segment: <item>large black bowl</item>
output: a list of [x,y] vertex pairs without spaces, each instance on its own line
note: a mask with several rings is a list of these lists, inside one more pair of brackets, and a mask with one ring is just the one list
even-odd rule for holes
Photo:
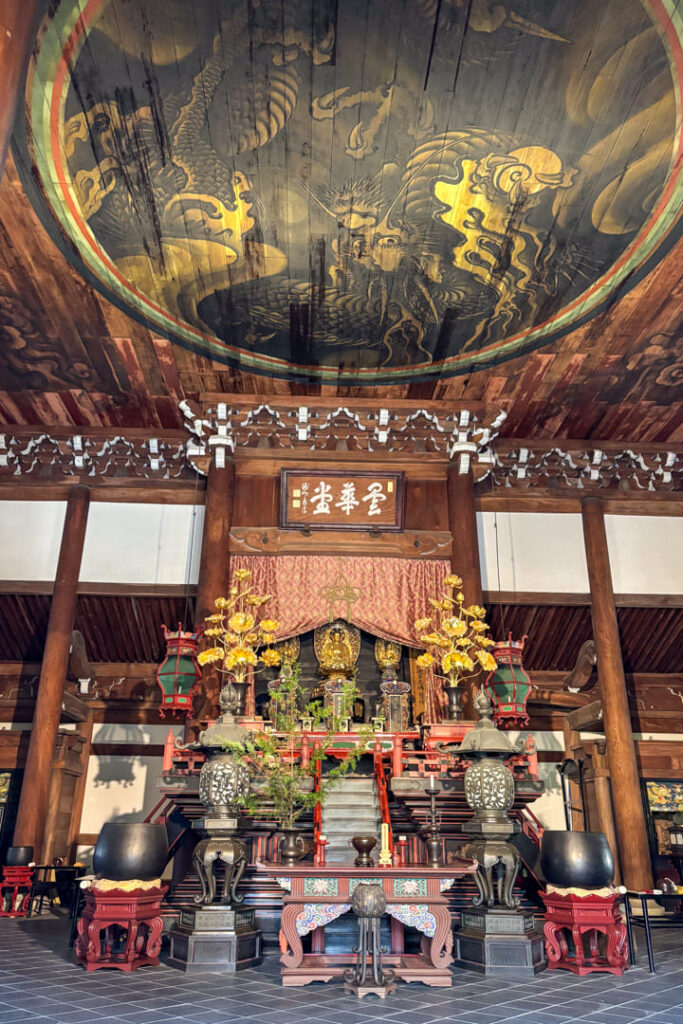
[[541,840],[540,865],[546,881],[558,887],[567,888],[573,887],[589,889],[600,888],[611,884],[614,874],[614,860],[607,838],[603,833],[593,832],[578,832],[545,830]]
[[34,855],[34,846],[10,846],[7,851],[5,857],[5,865],[10,866],[27,866],[33,861]]
[[115,823],[105,823],[98,837],[93,856],[93,870],[98,877],[118,881],[137,879],[147,881],[160,877],[168,860],[168,839],[165,825],[145,823]]

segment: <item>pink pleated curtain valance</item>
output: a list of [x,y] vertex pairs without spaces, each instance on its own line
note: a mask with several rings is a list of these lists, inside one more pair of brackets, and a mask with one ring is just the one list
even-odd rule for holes
[[251,570],[256,593],[273,595],[268,607],[268,616],[279,621],[278,640],[306,632],[330,620],[330,607],[325,592],[334,586],[340,575],[359,593],[358,599],[350,605],[348,617],[346,601],[340,600],[335,604],[332,617],[349,618],[355,625],[373,634],[413,647],[420,646],[414,630],[415,619],[430,613],[429,599],[442,591],[444,578],[452,571],[449,560],[316,556],[238,556],[230,559],[231,571],[242,568]]

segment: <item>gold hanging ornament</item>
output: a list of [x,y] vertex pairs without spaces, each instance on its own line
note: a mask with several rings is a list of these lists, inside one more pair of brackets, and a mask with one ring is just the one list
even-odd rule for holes
[[328,604],[329,612],[329,623],[333,622],[336,616],[336,604],[341,603],[346,603],[346,621],[352,622],[351,606],[359,600],[361,595],[360,588],[352,586],[341,570],[330,587],[321,588],[320,593],[323,600]]

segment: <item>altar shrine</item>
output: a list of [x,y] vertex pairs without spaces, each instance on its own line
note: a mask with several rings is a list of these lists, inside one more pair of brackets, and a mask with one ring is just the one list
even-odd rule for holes
[[[243,875],[244,897],[267,941],[279,936],[286,985],[339,975],[348,967],[349,941],[333,923],[349,909],[354,878],[384,885],[387,912],[392,918],[390,963],[396,977],[441,985],[449,983],[451,918],[473,898],[475,864],[458,856],[471,804],[463,783],[472,757],[453,755],[468,733],[488,723],[463,720],[458,702],[445,696],[447,678],[435,676],[431,666],[442,664],[457,684],[456,651],[471,674],[496,670],[487,653],[485,609],[465,606],[459,577],[438,561],[422,576],[424,593],[414,590],[413,622],[408,609],[394,605],[394,620],[372,589],[372,570],[365,578],[366,591],[347,578],[337,560],[333,582],[311,591],[318,609],[306,609],[303,586],[296,603],[300,619],[325,618],[312,630],[277,641],[284,620],[272,618],[276,591],[278,614],[288,621],[283,592],[263,581],[246,560],[235,569],[229,599],[217,598],[207,634],[214,644],[200,660],[230,667],[221,694],[222,717],[199,732],[199,742],[182,742],[169,732],[159,786],[165,800],[189,821],[199,818],[212,768],[208,737],[214,733],[245,743],[250,753],[238,770],[254,769],[259,804],[240,834],[249,837],[251,853]],[[533,872],[542,830],[528,805],[542,794],[533,745],[526,737],[508,751],[513,826],[530,846],[525,852],[527,869]],[[406,953],[402,926],[418,927],[441,919],[439,944]],[[334,896],[304,930],[293,924],[308,896]],[[183,914],[191,880],[176,875],[167,911]],[[384,635],[374,635],[352,621],[364,595],[365,621],[382,613]],[[399,895],[420,895],[419,912],[393,911]],[[436,662],[412,644],[437,642]],[[440,609],[429,634],[421,635],[433,618],[418,613],[432,605]],[[282,795],[284,777],[297,793],[298,805]],[[377,877],[370,854],[382,834]],[[351,867],[351,844],[369,850]],[[301,939],[311,931],[311,952],[304,954]],[[349,618],[333,617],[340,599]],[[279,897],[273,881],[290,894]],[[265,649],[251,646],[262,635]],[[481,689],[480,698],[490,708],[490,700]]]
[[[391,945],[383,960],[393,967],[396,977],[405,981],[419,981],[430,986],[447,987],[452,985],[452,975],[448,968],[452,962],[452,921],[445,894],[457,879],[475,870],[475,863],[468,861],[457,861],[447,867],[425,871],[418,868],[390,867],[373,871],[368,868],[291,866],[285,869],[279,864],[258,863],[258,868],[273,877],[285,892],[281,922],[282,976],[284,986],[298,986],[342,976],[353,957],[348,953],[325,953],[325,927],[351,909],[351,897],[357,885],[371,883],[381,886],[386,898],[386,912],[391,918]],[[405,953],[403,925],[416,929],[422,937],[419,952]],[[312,953],[304,954],[302,939],[311,932],[322,934],[314,936]]]

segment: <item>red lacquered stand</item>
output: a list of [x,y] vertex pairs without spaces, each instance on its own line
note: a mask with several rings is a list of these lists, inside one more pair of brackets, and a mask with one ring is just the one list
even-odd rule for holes
[[25,917],[28,909],[34,874],[33,869],[27,866],[4,866],[2,870],[2,881],[0,885],[0,917],[8,917],[12,918]]
[[75,950],[78,961],[89,971],[108,967],[130,972],[144,965],[158,966],[162,932],[161,903],[168,886],[151,889],[139,889],[128,892],[121,890],[103,891],[91,888],[85,891],[85,905],[78,923]]
[[[546,953],[550,969],[564,968],[580,976],[594,972],[606,972],[619,975],[627,968],[628,952],[627,932],[617,905],[618,894],[603,897],[594,895],[580,896],[571,894],[563,895],[551,892],[540,892],[546,906],[544,932]],[[606,948],[604,957],[599,953],[598,940],[599,933],[606,935]],[[571,934],[574,950],[570,953],[567,933]],[[588,939],[588,953],[584,947],[584,934]]]

